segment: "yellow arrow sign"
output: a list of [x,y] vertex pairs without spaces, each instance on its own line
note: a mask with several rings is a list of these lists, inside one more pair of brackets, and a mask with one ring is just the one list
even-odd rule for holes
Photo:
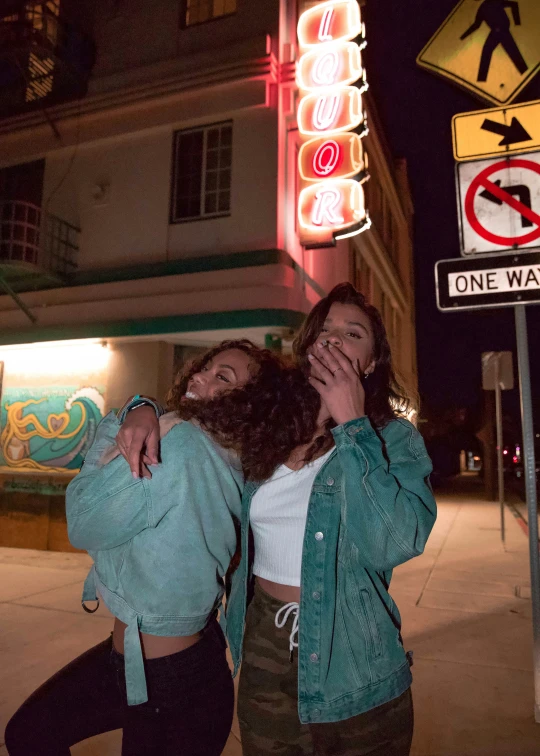
[[516,154],[540,149],[540,100],[501,108],[486,109],[467,113],[456,114],[452,120],[454,156],[457,161],[467,161],[507,154]]
[[438,30],[417,58],[418,65],[451,80],[485,100],[497,104],[511,103],[523,88],[540,69],[540,0],[462,0]]

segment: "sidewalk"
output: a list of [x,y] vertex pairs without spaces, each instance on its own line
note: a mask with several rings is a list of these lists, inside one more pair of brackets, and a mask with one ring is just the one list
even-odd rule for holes
[[506,511],[506,549],[501,544],[499,504],[483,501],[483,489],[476,478],[463,478],[455,480],[453,493],[438,494],[439,518],[424,555],[396,570],[391,592],[401,610],[406,647],[414,650],[414,693],[416,722],[412,756],[532,756],[540,753],[540,724],[535,724],[533,715],[532,634],[528,542],[508,507]]
[[[406,648],[414,650],[414,692],[416,725],[412,756],[535,756],[540,753],[540,726],[533,722],[532,637],[527,540],[508,510],[506,551],[500,543],[498,505],[482,501],[482,491],[472,479],[458,479],[453,492],[439,495],[439,517],[425,554],[396,570],[391,591],[401,610]],[[6,756],[2,728],[23,699],[46,678],[85,649],[107,637],[112,621],[102,607],[96,615],[85,615],[80,608],[80,594],[89,559],[81,555],[0,548],[0,666],[2,670],[0,692],[0,756]],[[72,748],[73,756],[115,756],[120,753],[120,732],[95,737]],[[236,721],[224,756],[242,756]]]

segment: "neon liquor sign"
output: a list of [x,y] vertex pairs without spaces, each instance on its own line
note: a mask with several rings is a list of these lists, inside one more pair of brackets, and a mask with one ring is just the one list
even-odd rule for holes
[[297,32],[299,45],[303,52],[297,66],[297,84],[302,93],[297,112],[298,129],[304,138],[298,157],[298,169],[302,185],[298,200],[299,237],[305,247],[333,246],[338,239],[355,235],[370,227],[370,222],[365,209],[365,200],[362,184],[367,178],[367,156],[364,152],[362,138],[367,133],[361,95],[367,88],[360,52],[365,45],[365,33],[357,0],[331,0],[319,4],[303,12],[299,19]]

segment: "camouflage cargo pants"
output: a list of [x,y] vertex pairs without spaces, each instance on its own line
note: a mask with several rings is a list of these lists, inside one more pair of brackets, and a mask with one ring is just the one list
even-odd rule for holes
[[244,756],[409,756],[413,731],[413,714],[411,691],[407,691],[399,697],[370,711],[341,722],[317,724],[300,724],[297,707],[297,685],[298,663],[296,650],[291,664],[289,650],[289,628],[277,629],[274,622],[275,614],[284,604],[270,596],[257,586],[253,600],[248,609],[242,668],[240,675],[238,702],[238,712]]

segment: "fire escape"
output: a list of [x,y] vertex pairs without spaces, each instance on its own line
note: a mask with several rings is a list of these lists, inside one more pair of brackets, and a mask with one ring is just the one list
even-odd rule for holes
[[[62,0],[49,0],[45,2],[14,2],[2,3],[0,14],[0,120],[41,109],[54,130],[54,122],[47,108],[55,105],[84,97],[95,56],[94,43],[63,13]],[[80,229],[45,211],[40,204],[43,185],[43,176],[33,182],[0,185],[0,286],[17,299],[15,292],[64,283],[77,266],[78,237]]]
[[79,98],[84,96],[94,60],[94,45],[63,13],[61,0],[49,0],[45,2],[16,2],[4,4],[6,8],[0,16],[0,117],[7,117],[23,112]]
[[19,200],[0,201],[0,274],[16,289],[36,288],[44,284],[62,284],[77,267],[77,260],[79,228],[50,213],[44,213],[40,207],[32,203]]

